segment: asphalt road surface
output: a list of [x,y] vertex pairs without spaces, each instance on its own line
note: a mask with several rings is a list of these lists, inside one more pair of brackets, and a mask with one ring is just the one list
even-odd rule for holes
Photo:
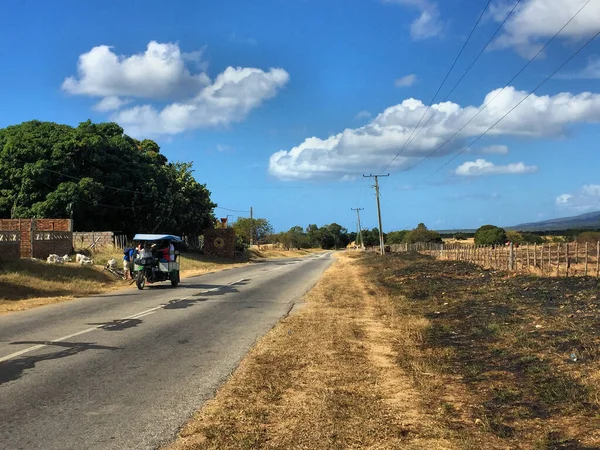
[[153,449],[172,440],[179,429],[228,377],[255,342],[289,311],[305,292],[311,288],[332,261],[330,252],[305,258],[274,260],[186,279],[175,290],[165,283],[142,290],[128,289],[107,294],[0,316],[0,449]]

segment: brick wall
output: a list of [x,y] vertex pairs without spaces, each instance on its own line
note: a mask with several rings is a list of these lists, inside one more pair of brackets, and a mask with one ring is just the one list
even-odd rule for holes
[[[33,238],[34,231],[47,231],[72,232],[72,221],[69,219],[0,219],[0,231],[16,231],[20,232],[20,255],[22,258],[31,257],[41,257],[33,254],[43,254],[48,250],[52,250],[48,244],[43,244],[39,251],[34,250],[34,246],[36,242]],[[66,244],[61,240],[57,245],[56,250],[63,250]],[[69,248],[73,245],[71,241]],[[48,254],[57,252],[51,251]],[[44,258],[48,256],[40,256]]]

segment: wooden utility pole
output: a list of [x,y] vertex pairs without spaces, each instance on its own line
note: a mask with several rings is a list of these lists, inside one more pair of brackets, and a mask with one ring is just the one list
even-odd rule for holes
[[357,219],[358,233],[357,235],[360,239],[361,244],[361,248],[364,249],[365,247],[363,238],[362,234],[362,230],[360,218],[360,211],[365,209],[363,208],[351,208],[351,210],[356,211],[357,215]]
[[380,193],[378,179],[380,177],[388,177],[390,173],[383,175],[363,175],[363,177],[370,178],[374,178],[375,180],[376,199],[377,203],[378,219],[379,228],[380,248],[380,254],[385,256],[385,250],[383,233],[380,206]]
[[253,244],[254,225],[253,220],[253,209],[254,208],[250,207],[250,250]]

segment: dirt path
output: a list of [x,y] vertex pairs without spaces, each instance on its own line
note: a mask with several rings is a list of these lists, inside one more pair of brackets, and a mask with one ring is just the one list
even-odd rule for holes
[[387,299],[365,285],[361,269],[349,255],[339,255],[338,260],[306,296],[306,305],[283,321],[261,340],[215,397],[182,430],[179,438],[167,449],[174,450],[197,448],[370,448],[443,449],[466,448],[454,432],[440,425],[438,420],[421,408],[418,392],[412,386],[412,381],[395,362],[399,356],[393,351],[394,334],[393,307]]

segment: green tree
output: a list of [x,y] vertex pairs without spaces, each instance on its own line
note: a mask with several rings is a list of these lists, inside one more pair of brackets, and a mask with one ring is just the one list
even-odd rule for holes
[[523,241],[524,243],[533,244],[542,244],[545,242],[544,238],[540,236],[530,232],[524,232],[526,233],[522,233]]
[[484,225],[477,230],[475,234],[475,244],[478,245],[488,246],[491,245],[502,245],[506,243],[507,239],[506,233],[504,229],[493,225]]
[[402,230],[400,231],[393,231],[387,234],[387,237],[385,241],[386,244],[389,245],[399,244],[403,242],[408,232],[407,230]]
[[507,242],[511,242],[514,244],[520,244],[524,243],[524,239],[522,234],[516,231],[512,230],[508,230],[507,232],[506,230],[506,238]]
[[441,243],[442,239],[440,235],[436,232],[427,228],[424,223],[419,223],[417,227],[406,234],[404,238],[404,242],[411,243]]
[[273,234],[273,228],[267,219],[263,218],[252,218],[254,219],[240,217],[233,225],[233,227],[237,235],[242,237],[243,241],[249,245],[251,232],[253,233],[253,239],[254,243],[262,243]]
[[458,233],[455,233],[453,237],[454,237],[455,240],[465,240],[467,239],[467,235],[465,233],[461,232],[456,232]]
[[138,141],[124,134],[123,129],[116,123],[93,123],[89,120],[74,127],[48,122],[32,121],[0,129],[0,217],[24,218],[39,217],[73,218],[75,231],[115,230],[131,234],[135,232],[167,232],[177,234],[199,234],[212,223],[214,203],[210,200],[210,192],[193,178],[192,163],[171,163],[161,154],[159,145],[150,140]]

